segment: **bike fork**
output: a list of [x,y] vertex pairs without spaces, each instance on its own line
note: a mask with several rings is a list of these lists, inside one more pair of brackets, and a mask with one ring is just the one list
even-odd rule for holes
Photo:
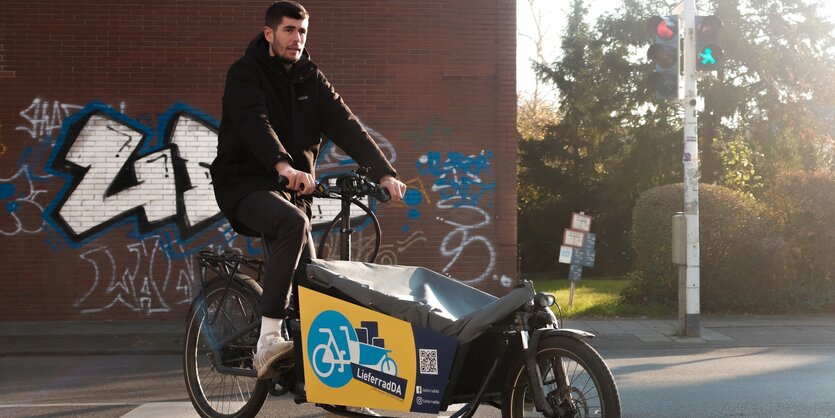
[[520,335],[523,351],[523,357],[527,372],[529,383],[529,388],[533,397],[536,409],[541,412],[547,417],[556,417],[555,412],[551,406],[547,401],[541,372],[536,357],[538,349],[541,332],[535,330],[531,336],[526,326],[526,322],[523,318],[520,328]]

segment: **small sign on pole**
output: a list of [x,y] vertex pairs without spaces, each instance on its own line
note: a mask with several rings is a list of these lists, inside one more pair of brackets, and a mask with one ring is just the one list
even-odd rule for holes
[[591,220],[592,220],[591,216],[586,215],[581,213],[572,213],[571,229],[574,229],[586,232],[590,232]]
[[564,246],[564,245],[560,247],[559,263],[567,264],[571,264],[573,257],[573,253],[574,247]]
[[567,246],[580,248],[583,246],[585,235],[586,234],[582,231],[570,229],[565,229],[564,235],[563,244]]
[[568,307],[572,306],[576,282],[580,281],[583,267],[594,267],[595,257],[596,234],[590,232],[591,228],[592,217],[581,212],[572,214],[571,227],[564,230],[563,244],[560,248],[559,257],[559,262],[570,265],[569,273],[570,289]]

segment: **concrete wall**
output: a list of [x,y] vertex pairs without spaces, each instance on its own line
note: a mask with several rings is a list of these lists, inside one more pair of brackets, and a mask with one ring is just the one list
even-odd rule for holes
[[[201,250],[230,248],[257,256],[261,252],[258,241],[234,233],[217,210],[205,165],[213,160],[226,69],[260,30],[268,1],[161,1],[5,0],[0,15],[0,255],[0,320],[73,319],[125,319],[181,317],[194,294],[198,273],[192,257]],[[516,241],[515,0],[423,1],[339,1],[309,0],[304,3],[312,15],[307,47],[313,58],[371,132],[411,189],[404,204],[374,207],[384,227],[383,262],[426,266],[499,295],[515,277]],[[331,146],[317,164],[321,173],[346,170],[346,156]],[[366,230],[355,237],[355,250],[362,252]],[[319,201],[322,214],[334,209],[331,202]]]

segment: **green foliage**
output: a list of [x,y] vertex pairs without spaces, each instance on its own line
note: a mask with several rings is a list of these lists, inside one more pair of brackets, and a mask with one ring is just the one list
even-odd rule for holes
[[796,172],[779,176],[765,196],[777,215],[779,231],[784,238],[783,248],[786,274],[784,280],[790,289],[789,297],[794,305],[807,307],[814,310],[835,308],[835,246],[835,222],[833,222],[833,208],[835,208],[835,177],[831,173],[817,172]]
[[[644,82],[653,69],[644,55],[649,44],[644,23],[649,16],[670,14],[668,1],[623,0],[622,6],[599,17],[592,26],[587,23],[586,1],[574,0],[561,41],[561,56],[555,62],[536,68],[541,80],[559,89],[559,118],[537,132],[521,125],[522,139],[519,148],[519,233],[524,271],[565,271],[556,256],[564,228],[569,222],[571,212],[583,211],[594,217],[593,229],[598,235],[596,274],[625,274],[635,256],[626,237],[632,228],[632,209],[640,193],[655,187],[681,181],[682,125],[680,105],[672,101],[657,101]],[[699,116],[701,182],[725,185],[741,193],[759,198],[781,172],[835,168],[835,142],[824,133],[819,111],[835,105],[835,39],[832,26],[819,11],[820,5],[802,0],[714,0],[697,2],[699,14],[718,14],[725,23],[722,38],[726,61],[719,74],[699,78],[698,90],[706,106]]]
[[[702,184],[700,188],[700,280],[702,309],[707,312],[754,312],[773,311],[781,293],[782,277],[780,273],[780,241],[773,228],[774,220],[765,206],[748,196],[721,186]],[[635,205],[632,228],[632,240],[636,256],[634,270],[630,275],[630,285],[622,292],[625,299],[632,303],[651,302],[675,305],[678,299],[678,267],[673,265],[671,259],[671,230],[672,216],[683,209],[683,185],[675,184],[652,189],[642,194]]]
[[721,180],[721,184],[752,197],[762,188],[762,177],[757,174],[755,166],[755,157],[758,156],[745,141],[740,138],[736,138],[730,141],[722,142],[718,140],[714,141],[714,147],[718,149],[718,153],[722,162],[724,169],[724,176]]

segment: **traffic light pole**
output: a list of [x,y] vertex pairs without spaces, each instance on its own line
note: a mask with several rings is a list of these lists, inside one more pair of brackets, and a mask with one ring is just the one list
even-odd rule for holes
[[686,264],[684,277],[685,293],[685,308],[680,333],[687,336],[700,337],[700,258],[699,235],[699,172],[697,94],[696,46],[695,23],[695,0],[683,0],[683,14],[680,24],[684,34],[683,47],[683,70],[684,92],[683,107],[685,115],[684,120],[684,146],[683,161],[684,183],[684,211],[686,222]]

